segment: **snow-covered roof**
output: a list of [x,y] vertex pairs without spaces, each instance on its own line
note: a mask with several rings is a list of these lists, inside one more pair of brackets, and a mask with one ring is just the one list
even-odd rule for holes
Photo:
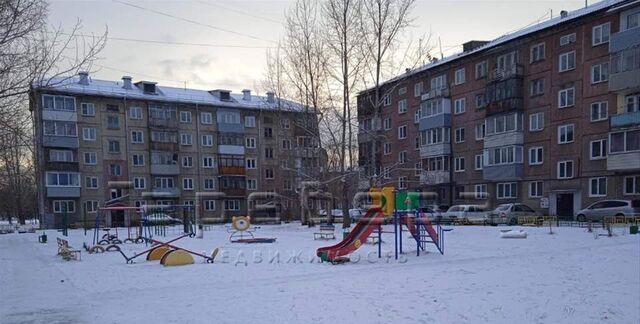
[[[483,45],[466,52],[457,53],[419,67],[397,76],[384,82],[383,85],[407,78],[416,74],[454,61],[498,46],[510,41],[527,35],[536,32],[579,18],[597,11],[607,9],[615,5],[629,0],[604,0],[583,8],[568,12],[565,17],[557,16],[548,20],[523,28],[519,30],[499,37]],[[366,92],[374,88],[370,88],[361,92]]]
[[[244,94],[231,93],[230,100],[222,100],[211,91],[183,88],[171,87],[156,85],[156,94],[145,93],[142,88],[132,84],[131,89],[124,89],[122,81],[101,80],[89,78],[88,84],[80,84],[80,76],[53,78],[34,85],[37,90],[50,90],[79,95],[90,95],[167,102],[210,105],[220,107],[267,110],[278,110],[302,112],[306,111],[304,105],[288,100],[275,97],[272,103],[268,101],[266,96],[251,95],[249,100],[244,100]],[[309,112],[314,111],[310,107]]]

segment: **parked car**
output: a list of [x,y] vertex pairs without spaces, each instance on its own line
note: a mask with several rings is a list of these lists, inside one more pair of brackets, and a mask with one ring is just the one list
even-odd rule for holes
[[454,205],[449,208],[443,215],[443,221],[457,222],[461,222],[467,224],[482,224],[486,223],[487,219],[487,214],[482,206],[472,205]]
[[419,208],[421,212],[428,215],[429,220],[434,221],[442,221],[444,213],[446,213],[449,208],[449,206],[443,205],[437,205],[433,204],[435,205],[429,205]]
[[514,225],[518,224],[518,217],[529,216],[535,216],[538,214],[532,208],[527,205],[520,203],[509,203],[499,205],[496,209],[488,213],[488,223],[493,225],[502,224]]
[[640,217],[640,200],[603,200],[594,203],[589,206],[588,207],[577,212],[577,220],[582,222],[589,221],[602,221],[604,218],[614,216],[624,216],[629,217],[633,216]]
[[182,224],[182,220],[172,217],[167,214],[161,213],[153,213],[155,214],[150,214],[145,216],[145,218],[149,223],[156,224],[173,225],[178,224]]

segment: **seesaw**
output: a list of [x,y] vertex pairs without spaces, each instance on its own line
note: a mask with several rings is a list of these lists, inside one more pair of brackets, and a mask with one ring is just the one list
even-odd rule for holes
[[190,264],[194,263],[193,256],[194,255],[204,258],[207,263],[213,263],[215,258],[218,253],[219,249],[217,248],[212,251],[211,255],[206,255],[185,249],[181,247],[173,245],[172,243],[188,236],[192,236],[192,234],[185,234],[166,242],[163,242],[146,238],[144,239],[155,244],[151,247],[130,257],[125,254],[121,250],[119,251],[125,259],[127,264],[133,264],[133,260],[147,253],[147,260],[160,260],[160,263],[166,266],[181,265]]

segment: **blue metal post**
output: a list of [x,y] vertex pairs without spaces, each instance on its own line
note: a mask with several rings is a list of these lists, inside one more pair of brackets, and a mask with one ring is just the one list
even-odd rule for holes
[[378,257],[381,258],[381,252],[382,234],[382,225],[380,224],[378,228]]

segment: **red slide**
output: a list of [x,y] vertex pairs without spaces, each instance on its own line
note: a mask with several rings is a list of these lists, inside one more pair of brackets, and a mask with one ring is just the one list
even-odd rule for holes
[[384,215],[380,208],[373,208],[368,210],[366,214],[361,218],[347,237],[341,242],[335,245],[326,247],[319,248],[316,255],[322,259],[320,260],[332,262],[337,258],[351,253],[358,249],[366,240],[369,235],[383,223]]
[[[432,225],[427,216],[420,216],[420,222],[425,226],[428,233],[435,242],[439,241],[438,240],[438,235]],[[416,225],[416,220],[411,217],[405,217],[405,223],[411,234],[418,242],[420,240],[418,231]]]

